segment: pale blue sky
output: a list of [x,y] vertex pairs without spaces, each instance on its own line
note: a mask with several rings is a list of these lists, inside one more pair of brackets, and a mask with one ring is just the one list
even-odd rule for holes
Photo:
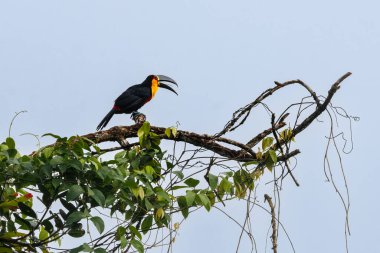
[[[154,100],[142,109],[153,125],[170,126],[180,122],[180,129],[214,134],[228,121],[233,111],[249,102],[265,89],[273,85],[273,80],[282,81],[300,78],[315,88],[318,93],[325,95],[332,82],[348,71],[354,72],[334,98],[334,104],[344,107],[350,115],[360,116],[361,120],[353,124],[355,146],[352,154],[343,156],[351,195],[351,209],[350,218],[352,235],[349,239],[350,252],[380,252],[378,243],[379,210],[377,182],[380,175],[375,154],[379,140],[377,132],[379,123],[377,110],[380,49],[380,3],[374,0],[316,1],[291,0],[255,1],[188,1],[0,1],[0,59],[1,115],[0,134],[1,140],[7,136],[9,123],[16,111],[29,110],[15,121],[12,133],[22,151],[29,152],[35,148],[34,138],[19,135],[26,132],[40,134],[51,132],[61,135],[83,134],[94,131],[99,122],[112,106],[112,101],[131,84],[139,83],[149,74],[164,74],[174,78],[179,84],[179,97],[161,89]],[[297,138],[297,146],[302,151],[295,174],[302,186],[298,188],[288,180],[282,193],[282,219],[298,252],[344,252],[344,211],[331,185],[324,182],[323,155],[329,125],[317,123]],[[239,229],[218,212],[196,215],[183,224],[173,252],[235,252]],[[229,136],[243,140],[270,123],[265,114],[259,113],[250,119],[251,126]],[[282,104],[297,101],[306,93],[293,87],[270,99],[271,105],[280,110]],[[259,213],[254,223],[259,252],[264,252],[264,239],[269,225],[269,217]],[[109,126],[131,124],[128,114],[112,118]],[[282,232],[279,247],[280,252],[291,252]],[[238,218],[239,205],[230,208]]]

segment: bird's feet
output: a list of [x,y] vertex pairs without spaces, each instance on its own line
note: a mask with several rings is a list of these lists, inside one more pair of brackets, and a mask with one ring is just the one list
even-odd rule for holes
[[143,114],[137,111],[133,112],[132,111],[131,118],[132,119],[134,120],[136,124],[141,124],[145,122],[146,120],[146,116]]

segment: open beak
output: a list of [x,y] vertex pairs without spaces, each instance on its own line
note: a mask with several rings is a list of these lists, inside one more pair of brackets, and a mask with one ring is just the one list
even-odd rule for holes
[[168,82],[173,84],[177,86],[178,88],[178,84],[171,78],[167,76],[163,75],[156,75],[156,76],[158,79],[159,87],[167,89],[173,92],[178,95],[177,93],[172,87],[165,83],[161,83],[164,82]]

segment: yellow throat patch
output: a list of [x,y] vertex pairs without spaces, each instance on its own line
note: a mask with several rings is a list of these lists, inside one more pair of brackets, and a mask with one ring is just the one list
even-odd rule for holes
[[152,94],[152,98],[154,97],[156,92],[157,92],[158,88],[158,81],[157,79],[153,79],[152,81],[151,90]]

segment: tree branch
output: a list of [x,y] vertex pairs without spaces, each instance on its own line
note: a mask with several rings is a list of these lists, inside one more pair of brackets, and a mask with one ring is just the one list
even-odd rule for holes
[[[321,105],[318,97],[312,89],[301,80],[294,80],[282,83],[276,82],[276,86],[265,91],[251,103],[241,108],[234,113],[233,118],[229,121],[221,132],[215,135],[200,134],[193,132],[178,130],[176,136],[172,136],[168,137],[165,133],[165,128],[161,127],[151,126],[151,131],[157,134],[163,139],[188,143],[208,150],[228,159],[239,161],[248,161],[257,160],[256,153],[251,149],[256,145],[264,138],[286,125],[285,120],[288,114],[286,114],[280,118],[278,123],[263,131],[251,139],[245,144],[237,141],[222,137],[220,136],[227,132],[232,131],[240,126],[247,118],[251,109],[278,90],[292,84],[299,84],[307,90],[314,99],[317,106],[315,111],[305,118],[305,120],[292,130],[293,137],[301,132],[311,124],[327,107],[335,93],[340,88],[340,84],[352,73],[348,72],[340,78],[332,85],[324,102]],[[121,143],[121,147],[102,150],[105,152],[121,149],[127,149],[132,147],[136,143],[130,144],[125,139],[137,137],[137,132],[145,118],[145,115],[137,115],[140,117],[133,117],[137,124],[129,126],[116,126],[106,130],[88,134],[82,136],[97,144],[112,141]],[[280,139],[276,146],[277,149],[286,143]],[[294,153],[285,154],[283,153],[282,157],[294,156]]]
[[309,126],[321,113],[325,111],[332,98],[336,92],[340,87],[340,84],[347,78],[351,75],[351,72],[347,72],[333,84],[328,92],[328,95],[325,100],[324,103],[317,107],[315,111],[311,114],[300,124],[293,130],[293,136],[295,136]]
[[272,234],[271,239],[272,237],[272,243],[273,247],[272,248],[274,253],[277,253],[277,228],[276,223],[275,208],[274,206],[271,198],[268,194],[264,194],[265,201],[267,201],[269,205],[271,210],[271,214],[272,218],[271,217],[272,230]]

